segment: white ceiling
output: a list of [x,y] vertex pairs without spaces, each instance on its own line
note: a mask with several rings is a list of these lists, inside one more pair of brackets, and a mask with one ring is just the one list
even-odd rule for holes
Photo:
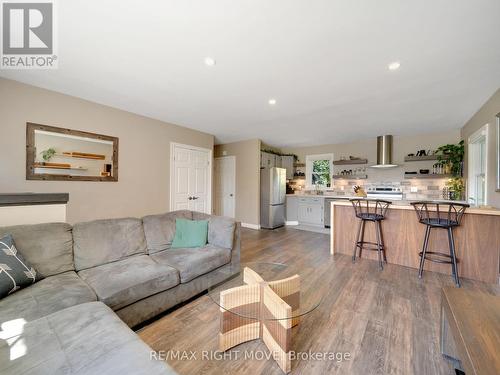
[[[344,142],[389,133],[401,135],[460,128],[500,85],[500,0],[426,0],[412,1],[390,0],[197,0],[156,1],[106,0],[59,0],[59,69],[51,71],[0,71],[2,76],[214,134],[220,143],[257,137],[275,146],[296,146]],[[387,64],[396,60],[401,61],[401,69],[389,72]],[[206,56],[216,58],[217,66],[209,68],[203,62]],[[270,97],[277,99],[275,107],[267,104]]]

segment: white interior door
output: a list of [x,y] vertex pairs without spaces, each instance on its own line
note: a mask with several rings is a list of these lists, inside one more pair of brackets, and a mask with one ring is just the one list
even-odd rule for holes
[[171,195],[170,204],[171,210],[177,210],[186,209],[211,214],[211,166],[212,150],[199,148],[192,146],[171,143]]
[[236,158],[233,156],[215,158],[215,214],[235,218],[235,202]]

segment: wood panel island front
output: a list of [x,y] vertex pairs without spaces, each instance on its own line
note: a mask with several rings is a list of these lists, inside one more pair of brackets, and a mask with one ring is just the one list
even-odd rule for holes
[[[468,208],[460,226],[454,230],[459,273],[460,277],[496,284],[499,283],[500,255],[500,209]],[[425,230],[425,226],[419,223],[413,207],[409,202],[403,201],[394,202],[387,211],[386,218],[382,223],[382,229],[388,263],[414,268],[418,270],[420,258],[418,254],[422,248]],[[342,201],[332,201],[331,205],[330,250],[331,254],[340,253],[353,256],[359,219],[355,217],[354,210],[350,202]],[[429,251],[435,250],[445,252],[449,252],[447,233],[443,230],[433,230],[430,237]],[[451,268],[449,264],[442,264],[426,261],[424,270],[437,272],[451,275]],[[365,233],[365,241],[375,242],[375,226],[368,222]],[[362,258],[377,259],[377,253],[373,251],[363,251]]]

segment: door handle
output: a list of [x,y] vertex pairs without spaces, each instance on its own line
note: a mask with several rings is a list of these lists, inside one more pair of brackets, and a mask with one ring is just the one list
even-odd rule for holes
[[188,200],[193,200],[193,197],[189,196],[191,197],[188,197]]
[[232,192],[231,194],[229,194],[230,197],[234,197],[233,196]]
[[192,200],[195,200],[199,198],[200,197],[194,197],[193,195]]

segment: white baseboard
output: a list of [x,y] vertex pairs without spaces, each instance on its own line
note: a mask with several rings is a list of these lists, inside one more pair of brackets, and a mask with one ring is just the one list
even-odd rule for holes
[[288,226],[294,226],[299,225],[299,222],[297,221],[285,221],[285,225]]
[[242,227],[256,230],[260,230],[261,229],[260,225],[255,224],[243,223],[242,221],[241,225]]

